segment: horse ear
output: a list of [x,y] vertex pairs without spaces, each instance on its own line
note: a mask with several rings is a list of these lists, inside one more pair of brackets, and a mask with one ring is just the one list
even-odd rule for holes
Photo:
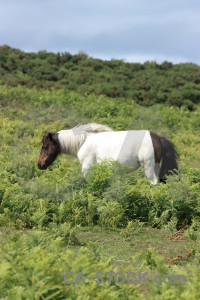
[[49,132],[48,135],[48,136],[50,140],[51,141],[55,144],[59,152],[60,152],[60,146],[58,138],[58,133],[57,132],[51,133],[53,132]]
[[49,132],[48,135],[49,139],[52,140],[53,140],[53,133]]
[[53,132],[54,133],[50,132],[49,131],[48,136],[50,140],[51,141],[52,141],[56,144],[58,144],[58,140],[57,133]]

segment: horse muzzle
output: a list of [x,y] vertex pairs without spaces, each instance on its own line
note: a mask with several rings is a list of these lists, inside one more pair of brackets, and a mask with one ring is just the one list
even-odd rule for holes
[[45,164],[40,164],[42,163],[38,162],[37,165],[40,170],[44,170],[48,168],[47,167]]

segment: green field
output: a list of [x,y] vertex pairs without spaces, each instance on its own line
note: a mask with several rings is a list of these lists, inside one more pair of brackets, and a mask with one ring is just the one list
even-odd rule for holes
[[[169,103],[140,103],[130,96],[117,97],[81,91],[81,87],[72,89],[55,83],[50,87],[51,82],[43,78],[46,85],[42,87],[29,85],[32,76],[28,73],[26,85],[19,81],[14,87],[9,80],[14,74],[4,68],[0,89],[0,222],[0,299],[195,299],[200,299],[199,267],[200,249],[200,106],[197,100],[173,106]],[[86,178],[81,175],[81,167],[76,159],[62,154],[50,168],[43,172],[37,168],[37,159],[40,151],[42,136],[47,132],[68,128],[89,122],[96,122],[108,125],[115,130],[132,129],[147,129],[166,136],[175,144],[178,153],[179,174],[168,177],[167,184],[150,185],[141,169],[133,173],[128,173],[123,168],[112,162],[106,162],[100,165],[94,165]],[[144,280],[130,285],[127,281],[122,284],[117,283],[113,274],[109,283],[108,271],[121,272],[126,275],[131,272],[143,274],[147,271],[148,285]],[[78,272],[83,274],[76,284],[67,285],[64,280],[65,272],[73,272],[73,279],[75,283]],[[164,278],[172,278],[179,275],[185,276],[186,282],[163,282]],[[103,283],[99,285],[95,281],[96,272],[101,272]],[[157,284],[153,281],[157,274],[163,281]],[[23,77],[16,66],[15,75]],[[188,77],[194,77],[189,71],[185,71]],[[196,81],[197,89],[193,91],[197,96],[198,84]],[[124,278],[119,275],[118,282]],[[95,280],[88,280],[92,275]],[[192,107],[187,105],[192,102]]]

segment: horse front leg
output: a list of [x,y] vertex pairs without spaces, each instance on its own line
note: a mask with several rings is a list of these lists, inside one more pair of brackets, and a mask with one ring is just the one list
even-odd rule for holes
[[85,178],[90,168],[92,167],[93,162],[92,158],[91,160],[86,159],[88,160],[84,160],[82,164],[82,172],[84,176]]
[[82,172],[84,176],[85,178],[94,161],[95,155],[93,151],[90,150],[92,149],[88,149],[88,147],[87,143],[85,144],[83,144],[83,145],[77,154],[77,156],[81,165],[82,165]]
[[80,155],[79,153],[78,158],[82,166],[82,172],[85,178],[87,174],[90,168],[91,168],[94,161],[94,159],[92,155],[87,156],[83,155]]
[[90,168],[84,165],[83,167],[82,165],[82,172],[84,177],[86,177],[87,174]]

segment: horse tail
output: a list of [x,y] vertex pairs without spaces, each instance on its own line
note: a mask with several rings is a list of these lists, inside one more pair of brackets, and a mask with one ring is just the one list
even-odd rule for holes
[[164,137],[159,137],[161,144],[161,158],[162,162],[161,163],[161,167],[160,171],[159,176],[160,181],[165,183],[166,181],[166,176],[167,176],[172,173],[177,171],[178,170],[177,157],[177,152],[176,152],[174,144],[166,138]]

